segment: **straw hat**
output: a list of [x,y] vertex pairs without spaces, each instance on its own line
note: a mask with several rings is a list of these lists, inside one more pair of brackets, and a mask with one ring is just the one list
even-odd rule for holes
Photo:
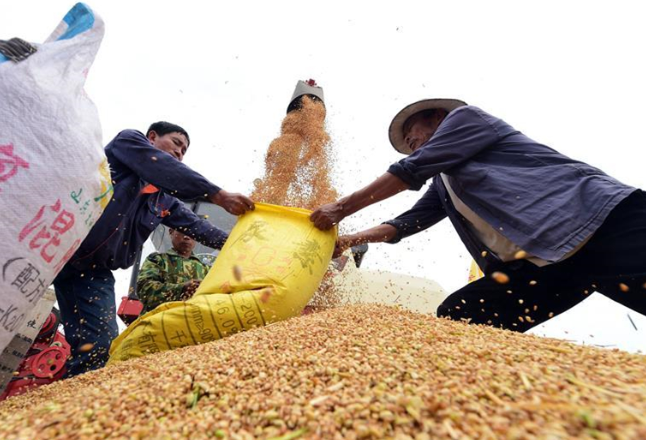
[[394,148],[399,152],[406,155],[411,154],[410,148],[406,145],[403,133],[403,127],[405,123],[410,117],[419,112],[432,109],[443,109],[449,112],[459,107],[466,106],[465,102],[455,99],[425,99],[411,104],[403,108],[393,119],[389,128],[389,139]]

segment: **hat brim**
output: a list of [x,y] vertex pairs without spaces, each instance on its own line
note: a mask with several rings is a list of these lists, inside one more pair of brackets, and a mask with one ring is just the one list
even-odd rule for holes
[[425,99],[411,104],[403,108],[393,119],[389,128],[389,138],[391,143],[396,150],[401,153],[407,155],[412,153],[406,144],[403,132],[403,127],[406,121],[413,115],[422,111],[433,109],[443,109],[450,112],[457,108],[468,105],[464,102],[456,99]]

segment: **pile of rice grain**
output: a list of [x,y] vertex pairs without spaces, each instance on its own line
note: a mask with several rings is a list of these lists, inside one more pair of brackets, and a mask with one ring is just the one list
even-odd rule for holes
[[13,398],[0,405],[0,438],[5,439],[328,439],[518,439],[646,439],[646,356],[599,349],[481,326],[472,326],[388,307],[364,305],[332,309],[251,330],[214,342],[136,359],[37,389],[29,394]]

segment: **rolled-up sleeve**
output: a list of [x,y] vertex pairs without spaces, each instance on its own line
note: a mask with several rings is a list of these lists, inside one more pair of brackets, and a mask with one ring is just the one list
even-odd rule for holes
[[387,243],[396,243],[407,237],[415,234],[427,229],[445,218],[447,215],[436,188],[435,184],[432,182],[425,194],[416,203],[411,209],[403,213],[394,219],[384,222],[384,224],[389,224],[393,226],[397,229],[397,235]]
[[447,116],[431,139],[412,154],[389,167],[388,172],[396,176],[409,185],[411,190],[420,190],[427,180],[457,165],[474,156],[499,140],[499,135],[490,116],[475,107],[467,106],[455,110]]

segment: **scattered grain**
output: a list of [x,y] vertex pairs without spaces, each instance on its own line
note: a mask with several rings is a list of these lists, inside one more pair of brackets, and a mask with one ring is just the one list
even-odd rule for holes
[[508,275],[502,272],[496,271],[497,272],[493,272],[491,276],[493,280],[500,284],[505,284],[509,283],[510,280]]

